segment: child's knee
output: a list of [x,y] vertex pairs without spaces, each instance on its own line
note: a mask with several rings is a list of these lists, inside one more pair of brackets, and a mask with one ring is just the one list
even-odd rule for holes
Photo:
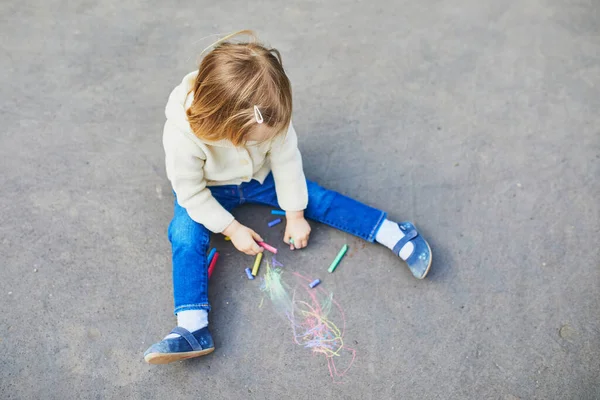
[[337,193],[333,191],[324,188],[312,181],[307,181],[308,190],[309,196],[309,200],[307,208],[307,212],[314,218],[323,218],[329,209],[333,201],[337,195]]
[[168,237],[174,248],[194,249],[205,248],[208,246],[210,239],[210,232],[200,224],[177,223],[177,221],[173,221],[169,226],[168,233]]

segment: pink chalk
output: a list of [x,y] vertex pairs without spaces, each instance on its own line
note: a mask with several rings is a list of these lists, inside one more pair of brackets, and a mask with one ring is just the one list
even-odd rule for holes
[[277,254],[278,250],[272,246],[264,242],[257,242],[259,246],[263,247],[265,249],[273,253],[273,254]]
[[215,252],[208,269],[208,276],[210,280],[210,278],[212,274],[218,258],[219,258],[219,253],[217,252]]

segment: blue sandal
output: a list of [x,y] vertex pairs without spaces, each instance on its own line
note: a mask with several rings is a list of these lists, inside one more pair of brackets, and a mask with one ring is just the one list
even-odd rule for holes
[[414,250],[406,261],[406,262],[413,275],[418,279],[424,279],[428,273],[431,266],[432,258],[431,250],[428,244],[417,231],[414,225],[409,222],[403,222],[398,224],[405,236],[397,242],[392,251],[397,255],[399,255],[401,249],[409,242],[413,242]]
[[160,342],[153,344],[144,354],[145,361],[151,364],[164,364],[205,355],[214,351],[214,343],[211,335],[207,327],[191,332],[181,327],[176,327],[170,332],[181,336],[175,338],[165,339]]

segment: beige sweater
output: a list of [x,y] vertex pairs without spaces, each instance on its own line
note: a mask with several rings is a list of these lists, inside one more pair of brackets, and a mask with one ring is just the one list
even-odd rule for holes
[[192,102],[192,93],[188,96],[198,71],[185,75],[181,84],[171,92],[165,111],[167,119],[163,135],[167,175],[177,196],[178,203],[185,208],[191,218],[213,232],[220,233],[234,220],[233,216],[218,203],[207,186],[237,184],[255,179],[262,183],[271,170],[275,181],[277,198],[280,205],[285,211],[300,211],[306,208],[308,201],[307,187],[302,165],[301,155],[298,149],[296,133],[291,123],[286,134],[278,136],[271,141],[263,142],[248,142],[245,147],[236,147],[228,140],[210,142],[201,140],[194,135],[187,119],[186,110]]

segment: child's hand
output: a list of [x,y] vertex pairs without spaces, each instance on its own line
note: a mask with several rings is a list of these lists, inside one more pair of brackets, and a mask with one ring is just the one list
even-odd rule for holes
[[289,238],[293,239],[293,246],[298,249],[306,247],[308,243],[309,235],[311,231],[310,226],[304,217],[303,211],[297,212],[286,212],[286,228],[284,236],[284,242],[290,244]]
[[241,224],[235,219],[222,233],[230,238],[234,246],[240,251],[249,255],[255,255],[263,251],[263,248],[258,245],[255,241],[262,241],[262,238],[253,230]]

